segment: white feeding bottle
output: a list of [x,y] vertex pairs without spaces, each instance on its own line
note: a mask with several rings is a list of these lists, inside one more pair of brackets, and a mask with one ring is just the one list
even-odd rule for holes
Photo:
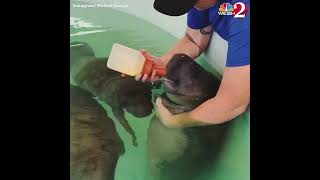
[[154,69],[156,72],[156,76],[160,77],[165,75],[166,73],[166,68],[155,65],[152,60],[149,60],[144,57],[141,52],[122,45],[117,43],[115,43],[112,48],[109,58],[108,57],[107,67],[113,70],[132,76],[134,76],[140,73],[145,74],[151,75]]

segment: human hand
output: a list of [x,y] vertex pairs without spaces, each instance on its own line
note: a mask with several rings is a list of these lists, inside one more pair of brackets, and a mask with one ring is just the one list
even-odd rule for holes
[[[162,59],[154,56],[147,51],[148,50],[143,49],[140,51],[145,58],[154,62],[154,64],[158,66],[162,66],[165,67],[165,65]],[[135,80],[138,81],[147,82],[154,81],[159,79],[159,76],[156,76],[156,70],[153,70],[153,71],[150,77],[146,74],[142,74],[140,73],[135,76]]]
[[155,111],[156,109],[156,114],[159,118],[163,125],[169,128],[180,128],[184,126],[187,121],[188,117],[188,113],[182,113],[174,115],[163,105],[162,100],[160,97],[156,99],[156,104]]

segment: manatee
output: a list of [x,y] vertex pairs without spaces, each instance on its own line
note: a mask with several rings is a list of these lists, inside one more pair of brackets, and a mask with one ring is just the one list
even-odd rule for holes
[[132,137],[132,142],[136,147],[137,142],[135,133],[124,116],[124,110],[139,118],[147,116],[151,114],[153,110],[153,106],[151,100],[151,84],[134,81],[134,77],[122,77],[120,73],[107,68],[107,64],[108,58],[96,57],[90,46],[84,42],[72,42],[70,48],[70,57],[71,75],[77,85],[83,89],[88,91],[109,105],[112,109],[112,111],[116,118]]
[[71,85],[70,88],[70,179],[79,180],[113,180],[116,166],[119,156],[124,153],[124,145],[117,132],[113,121],[109,119],[106,112],[93,97],[95,97],[90,93],[85,91],[75,86]]
[[[148,140],[147,149],[150,169],[152,176],[160,180],[174,180],[178,179],[191,180],[198,180],[209,168],[213,167],[216,159],[218,157],[226,137],[230,123],[226,123],[217,125],[191,127],[185,128],[168,128],[163,125],[157,117],[153,117],[148,132]],[[164,88],[164,93],[160,96],[163,104],[171,113],[176,114],[189,111],[195,108],[207,100],[215,96],[218,90],[220,84],[220,80],[207,71],[191,58],[184,54],[176,54],[168,64],[166,76],[160,81]]]

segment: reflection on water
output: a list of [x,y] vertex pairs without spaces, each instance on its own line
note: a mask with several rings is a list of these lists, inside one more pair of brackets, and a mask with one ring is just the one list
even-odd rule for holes
[[[109,55],[112,45],[116,42],[135,49],[146,49],[156,56],[160,56],[169,50],[173,46],[177,39],[158,28],[146,22],[123,13],[106,8],[90,8],[86,9],[78,8],[71,8],[70,27],[70,41],[86,42],[92,47],[97,57],[106,57]],[[207,180],[211,179],[220,180],[245,180],[249,179],[249,129],[248,112],[239,117],[234,123],[228,137],[229,140],[226,145],[216,164],[215,168],[209,169],[200,179]],[[147,165],[147,135],[150,121],[154,117],[154,113],[144,118],[137,118],[129,113],[125,113],[125,117],[136,134],[139,144],[137,148],[132,145],[131,138],[123,127],[115,120],[116,129],[124,143],[126,153],[120,157],[116,169],[115,180],[151,180],[148,176],[149,169]],[[217,73],[205,61],[201,56],[197,61],[207,69],[217,76]],[[115,118],[110,108],[105,102],[98,101],[107,111],[111,119]],[[70,76],[70,84],[74,83]]]

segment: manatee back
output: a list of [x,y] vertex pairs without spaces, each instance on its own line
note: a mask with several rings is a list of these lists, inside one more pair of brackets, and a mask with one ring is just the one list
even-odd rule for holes
[[78,60],[84,57],[93,57],[95,56],[94,52],[90,46],[85,42],[81,42],[75,41],[70,43],[70,68]]
[[104,101],[113,108],[121,109],[126,108],[128,112],[137,117],[144,117],[150,115],[153,110],[153,106],[151,102],[152,93],[151,92],[151,85],[144,83],[135,81],[134,77],[121,77],[120,73],[107,68],[107,64],[108,58],[100,58],[96,57],[91,47],[86,42],[72,42],[70,49],[70,63],[72,68],[71,75],[76,84],[83,89],[87,90],[95,96]]
[[105,111],[96,101],[91,94],[75,86],[70,86],[70,172],[70,178],[85,179],[112,180],[114,176],[114,173],[117,161],[119,157],[124,151],[124,146],[122,141],[116,131],[114,123],[111,119],[109,119]]

